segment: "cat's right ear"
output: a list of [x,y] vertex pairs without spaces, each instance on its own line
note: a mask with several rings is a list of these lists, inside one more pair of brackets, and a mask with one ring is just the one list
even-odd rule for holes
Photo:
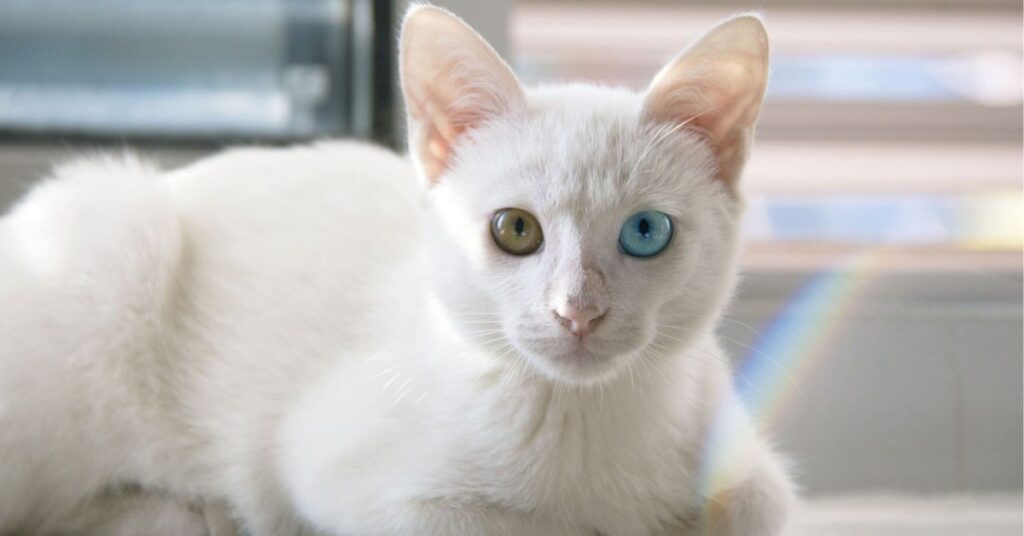
[[402,26],[399,58],[401,85],[408,113],[408,132],[412,156],[424,178],[431,184],[437,183],[450,164],[456,144],[467,131],[494,117],[525,110],[525,100],[522,89],[512,71],[484,39],[463,21],[443,9],[420,5],[409,8]]
[[717,166],[717,177],[734,193],[751,143],[753,130],[758,117],[768,78],[768,38],[760,18],[753,15],[742,15],[727,20],[711,30],[659,72],[651,84],[644,101],[644,114],[651,120],[695,128],[704,135],[713,150]]

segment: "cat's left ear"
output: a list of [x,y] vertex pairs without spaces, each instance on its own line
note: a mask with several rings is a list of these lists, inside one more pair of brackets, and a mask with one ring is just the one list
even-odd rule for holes
[[436,183],[449,165],[455,147],[466,132],[495,117],[525,110],[525,98],[520,85],[512,71],[484,39],[459,18],[442,9],[431,6],[413,6],[408,12],[402,25],[399,63],[402,89],[408,113],[408,129],[410,152],[428,183]]
[[662,69],[653,80],[645,97],[644,114],[648,120],[686,125],[695,128],[706,137],[713,150],[717,166],[717,176],[734,192],[750,147],[754,126],[758,117],[768,78],[768,38],[761,20],[754,15],[741,15],[723,22],[686,49],[672,62]]

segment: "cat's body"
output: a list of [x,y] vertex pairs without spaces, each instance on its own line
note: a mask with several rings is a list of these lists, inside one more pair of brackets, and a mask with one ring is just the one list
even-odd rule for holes
[[[260,492],[262,478],[280,485],[274,431],[302,391],[344,357],[344,348],[367,348],[366,339],[391,340],[397,333],[375,332],[389,304],[400,314],[399,297],[375,301],[372,286],[416,281],[409,277],[387,277],[384,269],[414,260],[417,234],[401,227],[418,207],[400,182],[413,180],[404,161],[382,150],[352,143],[277,151],[246,150],[225,154],[165,176],[144,172],[138,165],[113,161],[81,163],[56,173],[58,178],[38,189],[4,221],[3,234],[5,302],[19,307],[3,309],[5,335],[3,388],[6,410],[0,418],[36,428],[41,437],[0,454],[6,467],[25,466],[27,481],[20,486],[4,486],[3,506],[14,507],[20,499],[33,502],[40,516],[60,511],[50,486],[41,487],[37,498],[25,493],[47,468],[54,470],[52,487],[71,488],[62,465],[97,468],[92,489],[122,480],[202,495],[223,494],[232,487]],[[373,210],[379,236],[391,238],[395,249],[361,250],[367,236],[354,220],[336,217],[340,213],[359,215],[360,209]],[[81,429],[30,425],[55,418],[54,411],[81,416],[70,423]],[[68,449],[43,458],[45,469],[17,462],[20,453],[37,458],[40,448]],[[46,229],[30,247],[55,253],[59,258],[18,247],[32,229]],[[294,172],[311,158],[326,165],[319,174]],[[21,360],[32,383],[10,373],[10,360]],[[61,394],[59,409],[36,399]],[[132,255],[109,255],[110,250],[131,251]],[[97,445],[82,444],[81,438],[97,439]],[[380,194],[376,203],[364,196]]]
[[[408,161],[367,145],[339,142],[287,149],[240,149],[164,174],[128,158],[86,161],[63,168],[0,221],[0,493],[0,532],[52,530],[89,497],[124,482],[179,496],[224,498],[240,523],[257,536],[319,532],[341,534],[776,534],[793,495],[778,462],[742,417],[728,426],[737,454],[708,486],[705,445],[713,422],[734,403],[729,367],[711,332],[732,290],[741,205],[726,182],[712,178],[720,154],[692,133],[641,119],[646,101],[629,92],[572,86],[533,91],[526,110],[476,125],[453,162],[433,143],[430,150],[440,163],[412,155],[431,188],[421,189]],[[614,244],[617,228],[631,211],[653,205],[677,217],[678,234],[662,256],[652,259],[628,259]],[[544,247],[533,256],[512,257],[494,247],[485,225],[493,209],[527,206],[544,224]],[[601,324],[571,338],[559,296],[578,309],[602,301]],[[421,7],[426,26],[446,14]],[[413,135],[444,131],[414,123]]]

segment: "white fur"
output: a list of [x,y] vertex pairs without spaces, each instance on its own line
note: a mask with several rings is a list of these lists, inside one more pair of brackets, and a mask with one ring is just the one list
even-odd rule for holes
[[[729,425],[739,453],[712,490],[699,487],[704,442],[720,408],[734,401],[729,367],[712,332],[733,287],[741,202],[716,175],[716,150],[696,131],[644,120],[643,95],[588,86],[559,86],[523,92],[526,105],[514,113],[490,115],[455,139],[440,174],[418,184],[407,160],[364,144],[335,142],[295,148],[235,150],[165,174],[129,157],[84,161],[62,168],[0,221],[0,530],[45,533],[63,526],[85,499],[124,482],[188,497],[221,497],[251,534],[602,534],[778,534],[794,494],[777,460],[743,417]],[[660,256],[642,261],[622,255],[615,242],[623,220],[638,209],[668,212],[678,224],[672,245]],[[545,246],[531,257],[511,257],[497,249],[487,231],[491,212],[504,207],[528,208],[544,226]],[[568,295],[605,300],[609,316],[582,343],[567,333],[550,313]],[[600,285],[585,279],[600,272]]]

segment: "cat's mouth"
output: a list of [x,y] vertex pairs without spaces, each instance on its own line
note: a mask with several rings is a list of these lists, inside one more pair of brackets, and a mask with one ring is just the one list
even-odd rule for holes
[[605,351],[609,344],[596,338],[585,338],[581,340],[574,337],[553,337],[549,339],[528,339],[515,344],[528,358],[530,362],[546,376],[561,382],[573,384],[590,384],[600,382],[612,376],[618,369],[621,362],[629,352],[618,353]]

